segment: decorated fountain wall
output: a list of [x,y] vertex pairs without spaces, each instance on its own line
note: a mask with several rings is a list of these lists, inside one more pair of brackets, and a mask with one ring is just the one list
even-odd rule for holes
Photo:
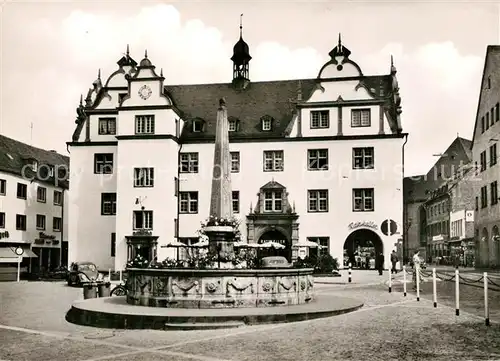
[[236,269],[232,261],[235,256],[234,245],[237,229],[232,213],[231,190],[232,192],[227,112],[225,100],[221,99],[217,114],[217,119],[210,210],[208,223],[203,226],[203,233],[209,238],[209,252],[217,253],[217,262],[207,269],[195,269],[177,268],[157,269],[129,268],[127,283],[127,303],[153,307],[186,308],[226,308],[287,306],[307,303],[313,300],[313,269],[280,268],[276,269]]

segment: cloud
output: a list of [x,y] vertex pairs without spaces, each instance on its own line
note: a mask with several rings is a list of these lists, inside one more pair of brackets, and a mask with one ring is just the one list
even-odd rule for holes
[[[162,68],[168,84],[227,82],[231,80],[232,70],[230,58],[237,34],[227,35],[197,19],[184,19],[174,6],[162,4],[154,6],[147,6],[129,16],[75,10],[58,22],[41,18],[35,21],[11,22],[11,35],[4,39],[2,86],[1,133],[29,143],[29,124],[34,123],[33,143],[41,147],[65,152],[65,142],[69,140],[74,129],[75,110],[81,93],[85,95],[100,67],[103,81],[117,68],[116,63],[130,43],[131,55],[139,62],[147,49],[149,58],[157,68]],[[363,49],[353,49],[352,57],[361,67],[365,74],[388,74],[390,69],[390,55],[393,54],[401,91],[403,112],[402,119],[404,130],[410,133],[407,149],[407,174],[425,173],[434,160],[430,154],[443,152],[459,131],[461,136],[470,137],[474,119],[483,58],[460,53],[451,41],[430,43],[414,49],[405,49],[401,43],[389,43],[373,54],[363,54]],[[313,47],[291,48],[276,42],[251,43],[250,51],[253,58],[250,65],[251,79],[255,81],[316,77],[321,67],[328,59],[327,52]]]

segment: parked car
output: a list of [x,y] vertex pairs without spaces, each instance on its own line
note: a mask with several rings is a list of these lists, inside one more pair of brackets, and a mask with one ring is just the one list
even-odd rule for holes
[[92,280],[97,281],[103,281],[103,276],[99,273],[95,264],[86,260],[81,262],[75,262],[71,264],[67,280],[68,286],[80,286],[84,283]]

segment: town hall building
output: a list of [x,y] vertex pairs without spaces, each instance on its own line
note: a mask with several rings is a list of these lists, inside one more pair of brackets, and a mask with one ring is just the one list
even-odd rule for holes
[[377,253],[383,253],[388,267],[390,254],[401,235],[402,215],[403,157],[407,134],[402,132],[400,99],[395,67],[391,58],[390,73],[382,76],[366,76],[339,38],[338,43],[329,53],[329,61],[319,70],[316,79],[252,82],[250,69],[251,59],[249,47],[240,35],[233,54],[232,82],[216,84],[171,85],[156,68],[146,54],[138,64],[128,52],[118,62],[118,69],[103,83],[100,75],[77,109],[76,129],[69,144],[72,190],[69,206],[70,261],[92,260],[101,269],[124,269],[126,262],[138,248],[156,250],[150,255],[161,260],[176,257],[176,249],[162,247],[176,240],[190,244],[199,241],[197,232],[209,213],[216,117],[219,99],[224,98],[227,106],[231,158],[233,215],[241,221],[240,230],[246,242],[276,241],[286,245],[281,254],[291,261],[297,258],[297,241],[304,240],[317,242],[341,264],[345,249],[352,253],[356,242],[370,241]]

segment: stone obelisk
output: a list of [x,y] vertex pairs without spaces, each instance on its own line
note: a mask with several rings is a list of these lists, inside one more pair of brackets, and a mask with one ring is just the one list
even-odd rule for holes
[[[216,133],[214,155],[210,210],[210,216],[216,219],[232,219],[232,198],[231,175],[231,162],[229,146],[229,130],[226,105],[223,97],[219,102],[219,107],[217,113]],[[228,268],[232,267],[231,261],[234,256],[234,249],[233,245],[235,233],[234,227],[228,226],[221,226],[220,224],[210,226],[205,228],[205,233],[209,239],[209,247],[211,251],[218,254],[218,263],[219,267]]]

